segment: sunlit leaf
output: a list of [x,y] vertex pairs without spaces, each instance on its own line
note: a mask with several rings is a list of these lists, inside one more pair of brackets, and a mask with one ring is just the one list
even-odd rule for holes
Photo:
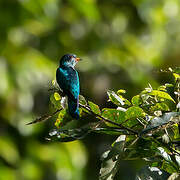
[[55,123],[55,125],[58,129],[59,128],[62,126],[63,126],[68,122],[72,120],[72,118],[69,114],[66,109],[62,109],[59,113]]
[[79,103],[83,105],[87,105],[87,102],[85,98],[81,95],[79,95]]
[[[125,121],[126,120],[125,116],[125,112],[123,111],[118,110],[116,109],[104,108],[102,111],[102,115],[103,117],[108,119],[112,121],[117,123],[121,123]],[[113,126],[108,123],[107,124],[110,126]]]
[[145,180],[149,179],[150,180],[150,179],[154,180],[152,179],[164,180],[168,178],[169,176],[169,174],[167,172],[156,167],[144,166],[146,167],[144,167],[139,171],[138,172],[136,176],[136,180]]
[[111,151],[107,151],[102,155],[101,160],[102,160],[101,167],[100,171],[99,180],[113,180],[118,170],[119,164],[121,157],[121,155],[124,149],[125,137],[127,136],[123,135],[120,135],[116,141],[114,143],[112,147]]
[[150,96],[151,95],[147,94],[147,91],[142,91],[141,94],[141,98],[144,104],[145,103],[146,103]]
[[123,97],[124,96],[119,95],[120,98],[123,99],[123,100],[125,104],[125,105],[130,106],[131,106],[131,105],[130,101]]
[[54,95],[55,100],[58,101],[61,99],[61,95],[60,97],[59,93],[55,92]]
[[118,96],[119,94],[123,94],[127,92],[125,91],[127,90],[121,89],[117,91]]
[[[60,100],[56,100],[56,98],[59,99],[59,97],[56,92],[53,94],[51,94],[50,99],[51,103],[53,104],[56,109],[57,109],[61,108],[61,104]],[[56,93],[56,94],[55,95],[55,93]]]
[[154,112],[155,111],[169,111],[170,110],[167,104],[165,103],[156,103],[155,106],[151,106],[150,111]]
[[180,67],[177,67],[173,69],[173,72],[179,74],[180,74]]
[[173,101],[175,103],[174,99],[167,93],[162,91],[154,90],[150,92],[149,95],[151,95],[161,98],[167,99]]
[[180,74],[174,73],[173,74],[173,75],[175,79],[176,82],[179,78],[180,80]]
[[162,168],[168,172],[171,173],[176,172],[176,167],[178,169],[177,165],[173,162],[170,156],[165,150],[164,148],[160,147],[156,148],[158,149],[157,154],[158,154],[163,157],[164,161],[165,160],[162,165]]
[[177,163],[180,168],[180,155],[177,155],[176,153],[175,158]]
[[51,83],[52,83],[52,86],[55,86],[56,82],[56,80],[54,78]]
[[123,99],[122,99],[113,91],[109,91],[111,90],[107,91],[107,93],[111,102],[112,102],[118,106],[120,106],[125,104]]
[[173,138],[176,139],[180,138],[180,136],[179,127],[177,123],[173,125],[172,129],[174,133],[174,134]]
[[126,112],[125,111],[126,117],[126,119],[130,119],[134,118],[143,117],[145,116],[145,113],[142,108],[135,106],[131,106],[133,107],[128,108]]
[[[103,153],[102,157],[103,161],[101,164],[101,167],[99,175],[99,180],[105,180],[110,179],[108,180],[113,180],[113,179],[112,175],[113,177],[116,173],[116,171],[114,172],[116,165],[116,161],[113,161],[113,159],[108,157],[108,156],[110,152],[111,151],[105,151],[107,152]],[[108,158],[108,160],[103,160],[107,158]]]
[[100,115],[101,113],[99,106],[90,101],[88,101],[88,103],[92,111],[96,114]]
[[61,120],[60,119],[56,119],[56,122],[54,124],[57,128],[61,128],[60,127]]
[[162,86],[159,86],[157,90],[162,91],[166,91],[166,86],[164,85],[160,85]]
[[126,137],[126,135],[121,135],[116,139],[115,143],[114,141],[112,145],[113,149],[119,150],[117,151],[122,152],[124,148]]
[[141,95],[137,95],[133,97],[131,101],[133,105],[138,106],[142,104],[143,102],[140,96]]

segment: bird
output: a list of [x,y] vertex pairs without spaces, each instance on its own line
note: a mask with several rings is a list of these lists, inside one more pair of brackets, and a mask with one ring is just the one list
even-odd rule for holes
[[79,119],[80,115],[79,114],[79,100],[80,86],[78,73],[75,69],[75,66],[81,59],[74,54],[66,54],[60,58],[59,66],[56,71],[56,80],[59,86],[63,92],[68,98],[68,111],[72,118]]

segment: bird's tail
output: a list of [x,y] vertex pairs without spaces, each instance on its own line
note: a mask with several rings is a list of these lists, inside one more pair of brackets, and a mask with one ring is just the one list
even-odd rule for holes
[[68,99],[68,107],[69,113],[73,118],[78,119],[79,119],[79,98],[76,99],[76,100],[69,98]]

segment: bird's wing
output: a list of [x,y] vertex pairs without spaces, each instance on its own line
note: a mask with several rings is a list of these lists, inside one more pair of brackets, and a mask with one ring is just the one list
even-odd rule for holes
[[68,97],[77,101],[79,94],[79,79],[77,71],[70,67],[66,68],[58,68],[56,72],[56,78],[58,83],[60,87]]

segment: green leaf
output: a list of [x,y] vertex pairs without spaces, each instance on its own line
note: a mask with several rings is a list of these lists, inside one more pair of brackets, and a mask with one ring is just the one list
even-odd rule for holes
[[146,114],[145,113],[142,108],[135,106],[131,106],[133,107],[128,108],[126,112],[125,111],[126,115],[126,119],[129,119],[141,117],[145,117]]
[[173,69],[173,72],[179,74],[180,74],[180,67],[177,67]]
[[126,135],[122,135],[117,138],[117,139],[114,143],[112,147],[111,151],[107,151],[104,153],[103,154],[101,158],[102,161],[101,166],[99,180],[113,180],[119,168],[121,157],[123,155],[125,140]]
[[58,129],[59,128],[65,125],[66,124],[68,124],[66,123],[72,120],[72,118],[69,114],[66,109],[63,109],[59,112],[58,117],[56,120],[55,125]]
[[[125,121],[126,120],[125,116],[125,112],[123,111],[121,111],[116,109],[104,108],[102,111],[102,115],[103,117],[108,119],[112,121],[117,123],[121,123]],[[106,123],[110,126],[115,126],[113,125],[108,124],[110,123]]]
[[174,124],[169,128],[167,128],[167,132],[169,137],[173,143],[174,144],[178,144],[178,141],[180,145],[180,139],[179,128],[178,123],[176,123]]
[[150,92],[149,95],[155,96],[161,98],[170,100],[174,102],[175,103],[174,99],[167,93],[162,91],[154,90]]
[[57,94],[59,93],[56,92],[52,94],[51,93],[50,100],[52,104],[53,104],[56,109],[62,108],[61,107],[61,103],[59,97],[61,96]]
[[54,85],[55,87],[56,81],[54,78],[51,83],[53,87]]
[[152,141],[153,140],[149,138],[144,139],[146,138],[136,138],[135,141],[135,143],[131,142],[126,148],[126,153],[125,158],[126,160],[130,160],[146,158],[152,157],[156,151],[157,147],[157,145]]
[[177,123],[173,125],[172,129],[174,134],[173,139],[175,139],[175,140],[179,138],[180,138],[180,136],[179,127]]
[[113,161],[113,159],[108,157],[110,156],[109,155],[110,151],[106,151],[105,154],[104,152],[101,159],[106,159],[106,158],[109,160],[105,160],[101,163],[101,167],[99,176],[99,180],[113,180],[114,175],[115,177],[116,171],[115,169],[117,161]]
[[137,95],[133,97],[131,101],[133,105],[138,106],[142,104],[143,102],[140,96],[141,95]]
[[156,106],[151,106],[150,110],[151,112],[158,111],[169,111],[170,110],[167,104],[165,103],[158,103],[156,104],[154,105]]
[[157,153],[161,156],[167,161],[172,161],[170,156],[168,154],[164,149],[165,148],[160,147],[156,148],[158,149]]
[[163,169],[170,173],[177,172],[179,169],[178,165],[174,162],[172,160],[170,156],[165,150],[164,148],[160,147],[156,148],[158,149],[157,154],[161,156],[161,158],[162,156],[164,160],[162,166]]
[[81,95],[79,95],[79,103],[83,105],[87,105],[87,102],[85,98]]
[[54,95],[55,100],[58,101],[61,99],[61,95],[60,97],[59,93],[55,92]]
[[173,75],[175,79],[176,82],[179,78],[180,80],[180,74],[174,73],[173,74]]
[[168,162],[164,160],[162,163],[161,168],[162,169],[171,174],[177,172],[178,170],[176,168],[174,163],[172,162]]
[[121,95],[119,93],[118,95],[113,91],[109,91],[111,90],[107,91],[108,97],[109,95],[109,100],[113,103],[118,106],[122,106],[125,105],[130,106],[131,104],[128,100]]
[[130,106],[131,106],[131,105],[130,101],[124,98],[123,96],[119,95],[120,98],[124,100],[125,105]]
[[141,98],[144,104],[145,103],[146,103],[150,97],[150,95],[146,93],[148,92],[145,90],[141,92]]
[[166,86],[164,85],[162,85],[158,87],[157,90],[162,91],[166,91]]
[[108,90],[107,93],[109,97],[109,100],[118,106],[124,105],[125,103],[124,104],[124,99],[121,98],[113,91]]
[[113,149],[115,149],[120,153],[121,151],[122,153],[124,148],[126,137],[126,135],[120,135],[112,145]]
[[101,115],[101,112],[99,106],[90,101],[88,101],[88,103],[92,111],[96,114]]
[[176,166],[174,162],[168,162],[164,160],[162,163],[161,168],[162,169],[171,174],[179,171]]
[[136,176],[136,179],[141,180],[149,180],[147,179],[151,180],[149,179],[156,180],[163,180],[168,179],[169,175],[167,172],[156,167],[145,166],[139,171],[138,172]]
[[118,90],[117,93],[118,95],[123,94],[127,93],[126,92],[126,90],[122,89]]
[[180,155],[177,155],[176,153],[175,158],[178,166],[180,167]]

